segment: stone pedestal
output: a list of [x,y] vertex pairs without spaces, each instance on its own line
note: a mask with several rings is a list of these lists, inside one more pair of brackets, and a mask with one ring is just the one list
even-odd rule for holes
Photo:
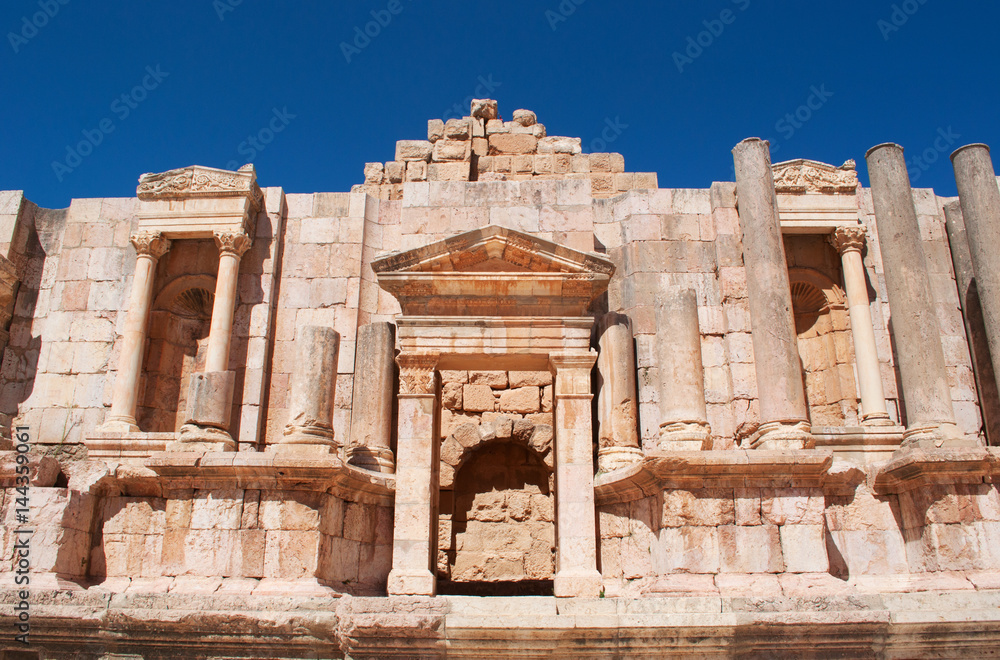
[[697,298],[694,290],[671,290],[663,291],[656,307],[656,354],[659,371],[660,425],[659,451],[703,450],[711,448],[711,431],[707,419],[707,410],[704,387],[704,372],[701,349],[701,336],[699,328]]
[[968,243],[961,205],[956,201],[945,205],[946,227],[962,312],[970,350],[987,440],[990,445],[1000,445],[1000,391],[991,358],[976,276]]
[[861,252],[865,244],[866,228],[860,225],[855,227],[838,228],[830,238],[832,244],[841,256],[846,295],[848,303],[861,403],[861,422],[863,426],[890,426],[894,424],[889,416],[886,405],[876,341],[869,303],[867,282]]
[[156,263],[169,249],[171,241],[164,239],[159,232],[141,232],[132,236],[131,240],[137,252],[137,259],[122,340],[122,347],[112,397],[112,405],[105,423],[99,429],[103,432],[134,433],[139,431],[135,418],[149,312],[152,302],[153,283]]
[[390,474],[395,472],[395,461],[390,447],[392,431],[392,402],[395,371],[395,325],[386,322],[369,324],[359,328],[356,347],[351,433],[351,438],[346,454],[350,464],[366,469]]
[[398,401],[397,457],[392,570],[389,575],[387,589],[389,595],[436,595],[436,581],[434,570],[436,555],[437,523],[435,507],[439,487],[438,483],[437,402],[436,356],[403,353],[397,359],[400,369]]
[[638,423],[638,405],[635,358],[632,333],[627,317],[616,313],[609,313],[603,318],[598,330],[600,334],[597,363],[600,388],[598,400],[599,435],[598,470],[608,472],[641,460],[643,454],[639,444]]
[[902,147],[893,143],[873,147],[867,154],[874,207],[891,313],[891,323],[896,346],[907,420],[904,445],[928,447],[957,446],[963,444],[963,437],[956,424],[933,296]]
[[335,453],[338,447],[332,424],[339,349],[339,335],[333,328],[317,326],[304,326],[297,337],[297,361],[292,378],[289,402],[289,419],[282,436],[271,450],[300,453]]
[[224,371],[222,372],[201,372],[192,375],[187,400],[186,420],[180,431],[179,441],[167,446],[167,451],[231,451],[235,449],[235,443],[227,431],[230,423],[235,385],[235,371]]
[[554,394],[555,416],[556,555],[556,573],[554,579],[554,592],[556,597],[597,597],[602,587],[602,577],[597,568],[597,543],[593,456],[592,449],[591,372],[597,356],[592,354],[575,354],[550,355],[550,366],[555,375]]
[[768,449],[805,449],[815,445],[811,435],[792,307],[787,264],[782,238],[768,142],[756,138],[743,141],[733,149],[738,197],[738,210],[742,236],[760,409],[761,424],[751,448]]

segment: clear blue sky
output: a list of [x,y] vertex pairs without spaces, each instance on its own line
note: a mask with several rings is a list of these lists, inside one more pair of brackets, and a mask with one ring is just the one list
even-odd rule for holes
[[[74,197],[133,196],[139,174],[195,164],[220,167],[248,161],[248,138],[271,126],[282,129],[253,157],[261,184],[293,192],[344,191],[361,182],[364,162],[392,160],[396,139],[424,139],[427,119],[443,117],[487,81],[505,119],[518,107],[535,110],[551,135],[582,136],[586,151],[611,122],[619,126],[606,150],[623,152],[629,171],[657,171],[662,187],[708,187],[713,180],[732,180],[731,147],[747,136],[771,138],[775,161],[805,157],[837,164],[855,158],[865,183],[864,153],[885,140],[902,143],[911,159],[925,152],[934,162],[910,162],[916,186],[956,194],[949,152],[964,143],[985,141],[1000,150],[998,74],[1000,3],[933,0],[812,2],[740,0],[610,2],[606,0],[511,0],[495,3],[418,0],[343,2],[251,0],[183,0],[176,2],[57,0],[5,0],[0,8],[3,136],[0,146],[0,189],[21,189],[40,206],[63,207]],[[98,145],[73,156],[85,133]],[[366,29],[376,37],[357,38]]]

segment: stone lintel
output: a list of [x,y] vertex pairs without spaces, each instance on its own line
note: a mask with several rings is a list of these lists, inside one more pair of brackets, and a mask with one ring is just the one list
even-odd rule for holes
[[937,485],[966,484],[981,484],[1000,473],[1000,449],[983,447],[973,448],[945,448],[929,450],[915,447],[899,449],[891,460],[878,471],[875,480],[876,491],[883,493],[903,493],[914,489]]

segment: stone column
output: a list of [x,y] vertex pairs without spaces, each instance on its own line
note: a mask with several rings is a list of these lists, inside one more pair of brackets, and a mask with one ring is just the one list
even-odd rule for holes
[[245,233],[225,232],[217,232],[214,237],[220,252],[220,258],[205,366],[205,372],[222,372],[228,370],[233,318],[236,300],[239,269],[241,257],[251,246],[251,240]]
[[397,456],[392,569],[388,577],[388,595],[436,595],[437,514],[438,481],[437,400],[436,355],[412,354],[403,353],[396,358],[400,369],[398,400]]
[[339,347],[339,335],[333,328],[318,326],[304,326],[297,337],[297,358],[291,384],[289,403],[289,420],[282,435],[273,449],[282,452],[317,454],[335,453],[338,447],[333,430],[333,414]]
[[597,568],[597,539],[594,485],[591,373],[597,356],[593,353],[550,355],[550,367],[554,374],[556,529],[556,573],[554,577],[554,592],[556,597],[598,597],[602,587],[602,577]]
[[598,466],[600,471],[608,472],[641,460],[643,454],[639,444],[636,368],[632,333],[627,316],[612,312],[604,316],[598,329],[600,333],[597,363],[600,388],[598,400],[599,436]]
[[659,369],[660,435],[658,446],[659,451],[703,450],[711,448],[711,430],[707,420],[707,408],[704,387],[704,374],[696,292],[690,289],[667,289],[661,293],[656,306],[656,356]]
[[1000,191],[990,155],[989,147],[982,144],[972,144],[953,152],[952,158],[966,231],[967,242],[971,255],[994,374],[1000,373]]
[[866,238],[866,227],[859,226],[837,228],[830,238],[830,242],[840,254],[850,317],[861,403],[861,422],[863,426],[883,426],[894,425],[887,412],[873,323],[870,310],[866,275],[861,254]]
[[978,288],[960,202],[956,201],[945,205],[946,226],[962,311],[970,350],[987,440],[990,445],[1000,445],[1000,393],[988,343]]
[[890,143],[873,147],[866,155],[891,315],[891,326],[895,341],[907,421],[904,446],[938,447],[962,445],[962,435],[956,425],[933,296],[902,146]]
[[394,456],[390,448],[392,425],[392,403],[395,368],[395,327],[392,323],[382,322],[362,326],[358,331],[353,391],[351,438],[347,451],[348,463],[366,469],[390,474],[395,472]]
[[768,142],[753,138],[742,142],[733,149],[736,176],[739,218],[742,231],[743,253],[746,273],[761,421],[761,425],[751,448],[775,450],[809,448],[813,446],[791,301],[790,284],[779,219]]
[[141,232],[132,236],[131,240],[137,252],[137,259],[123,335],[122,346],[116,378],[113,388],[112,405],[107,419],[100,430],[106,432],[128,433],[139,431],[135,417],[136,413],[143,355],[145,347],[149,311],[151,306],[154,276],[157,262],[168,250],[171,242],[167,240],[158,232]]

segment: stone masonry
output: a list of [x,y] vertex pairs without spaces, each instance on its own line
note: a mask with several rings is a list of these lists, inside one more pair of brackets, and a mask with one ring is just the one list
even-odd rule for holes
[[[839,166],[801,159],[772,164],[768,143],[753,138],[734,146],[735,180],[699,189],[659,188],[656,174],[627,172],[621,154],[583,154],[579,138],[550,136],[533,111],[515,110],[505,122],[496,100],[474,100],[467,117],[429,121],[426,139],[398,141],[392,160],[368,163],[351,191],[292,194],[259,184],[252,164],[233,172],[196,165],[140,177],[135,199],[74,199],[68,209],[40,209],[20,191],[0,192],[0,617],[2,658],[325,657],[756,657],[987,657],[1000,643],[1000,537],[997,261],[1000,191],[987,146],[969,145],[953,156],[960,198],[909,187],[902,146],[881,144],[867,153],[872,188],[861,187],[852,159]],[[27,607],[31,644],[13,641]]]

